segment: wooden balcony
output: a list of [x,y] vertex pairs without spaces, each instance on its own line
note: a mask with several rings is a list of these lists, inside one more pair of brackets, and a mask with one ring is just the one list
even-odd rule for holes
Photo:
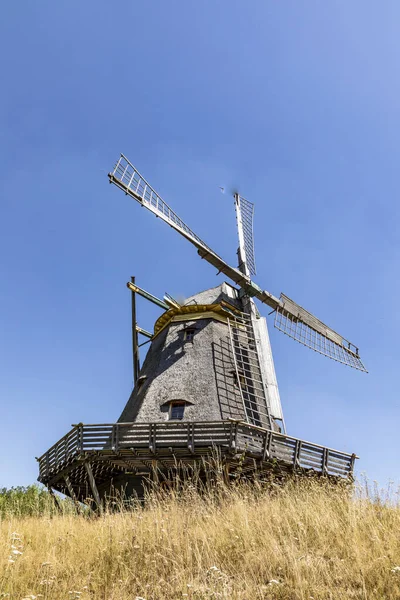
[[166,471],[180,464],[192,464],[211,454],[213,449],[218,448],[221,458],[233,468],[240,463],[242,470],[254,470],[256,465],[262,471],[274,470],[308,472],[351,480],[356,455],[345,453],[241,422],[228,420],[213,422],[194,422],[126,423],[77,425],[39,458],[39,482],[81,499],[91,493],[89,485],[92,478],[101,485],[124,475],[142,475],[156,468]]

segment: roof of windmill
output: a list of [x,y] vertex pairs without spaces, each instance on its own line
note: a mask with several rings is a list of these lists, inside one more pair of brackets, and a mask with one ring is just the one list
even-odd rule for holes
[[197,304],[208,305],[215,304],[223,300],[239,308],[241,307],[238,295],[238,289],[225,282],[213,288],[208,289],[198,293],[186,299],[185,306],[192,304]]

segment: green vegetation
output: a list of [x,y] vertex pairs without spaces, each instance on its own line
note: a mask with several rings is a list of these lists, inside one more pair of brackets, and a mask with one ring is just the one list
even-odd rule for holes
[[[10,489],[0,488],[0,519],[30,517],[51,516],[60,512],[54,502],[54,500],[48,491],[44,488],[37,485],[32,485],[25,487],[14,487]],[[69,499],[65,500],[60,499],[59,506],[63,512],[70,512],[73,506]]]

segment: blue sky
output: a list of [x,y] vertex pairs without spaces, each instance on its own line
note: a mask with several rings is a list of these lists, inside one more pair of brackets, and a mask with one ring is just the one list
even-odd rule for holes
[[[191,295],[222,280],[186,241],[108,183],[107,173],[123,151],[190,227],[228,261],[235,262],[237,242],[232,197],[220,193],[219,186],[234,187],[256,204],[255,236],[258,284],[278,296],[281,290],[357,345],[370,372],[367,376],[311,352],[270,327],[277,374],[289,434],[361,455],[357,468],[383,485],[390,479],[399,484],[398,387],[400,320],[398,308],[399,220],[399,3],[366,1],[338,2],[253,0],[118,2],[42,2],[4,4],[0,26],[2,93],[0,97],[0,279],[0,383],[1,421],[0,486],[29,484],[37,478],[35,456],[39,456],[76,422],[112,422],[118,417],[131,390],[130,299],[125,284],[131,275],[153,294]],[[141,301],[138,309],[140,325],[150,329],[158,310]]]

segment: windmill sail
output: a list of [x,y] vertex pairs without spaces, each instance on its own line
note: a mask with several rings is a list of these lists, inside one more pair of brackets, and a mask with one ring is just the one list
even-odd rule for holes
[[111,183],[113,183],[127,194],[131,196],[148,209],[166,222],[199,248],[211,253],[215,254],[184,222],[168,205],[157,193],[125,156],[121,154],[113,172],[108,175]]
[[[174,212],[123,154],[122,153],[113,171],[108,174],[110,182],[118,187],[133,198],[138,202],[181,234],[197,248],[199,255],[232,280],[241,287],[245,288],[251,283],[250,278],[235,268],[230,266],[217,254],[198,236],[190,229],[178,215]],[[261,292],[261,288],[257,289]]]
[[256,275],[256,271],[254,247],[253,222],[254,210],[254,204],[241,196],[237,195],[237,202],[239,213],[240,211],[241,231],[238,236],[242,236],[245,257],[244,257],[248,270],[251,275]]
[[302,344],[334,360],[364,372],[368,372],[367,371],[359,356],[357,347],[327,326],[321,321],[283,294],[281,294],[280,305],[276,310],[274,324],[276,328]]

